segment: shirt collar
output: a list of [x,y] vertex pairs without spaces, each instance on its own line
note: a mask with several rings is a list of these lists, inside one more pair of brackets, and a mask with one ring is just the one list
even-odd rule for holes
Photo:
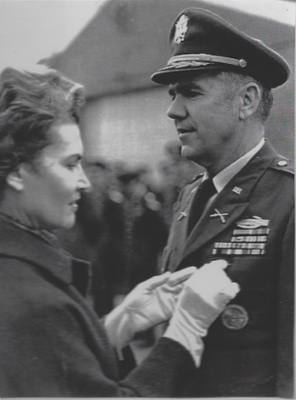
[[[250,160],[263,146],[265,141],[263,137],[260,142],[252,149],[244,155],[228,166],[217,174],[213,179],[213,183],[218,193],[222,191],[223,189],[234,176],[247,164]],[[202,179],[204,180],[208,178],[207,171]]]

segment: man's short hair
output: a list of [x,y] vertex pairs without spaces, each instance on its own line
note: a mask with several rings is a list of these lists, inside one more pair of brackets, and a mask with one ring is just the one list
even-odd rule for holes
[[250,76],[236,73],[231,71],[223,71],[217,74],[217,76],[228,84],[226,86],[229,96],[232,96],[233,92],[242,86],[252,82],[256,83],[259,87],[260,91],[260,101],[258,109],[256,115],[261,122],[265,122],[269,115],[273,104],[273,95],[271,90],[268,86],[263,84],[254,78]]

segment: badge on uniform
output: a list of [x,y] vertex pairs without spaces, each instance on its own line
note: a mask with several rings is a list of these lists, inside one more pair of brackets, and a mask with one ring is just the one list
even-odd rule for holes
[[254,216],[251,218],[246,218],[241,220],[236,223],[237,226],[243,229],[255,229],[264,226],[268,226],[269,222],[269,220],[265,220],[258,216]]
[[177,219],[178,221],[182,220],[182,219],[187,217],[187,211],[185,210],[186,211],[181,211]]
[[241,229],[234,229],[233,234],[229,242],[216,242],[212,251],[212,255],[234,255],[238,256],[249,255],[264,255],[267,241],[270,230],[268,227],[269,221],[257,216],[253,216],[252,218],[245,218],[236,222],[236,226]]
[[222,324],[227,328],[233,330],[239,330],[243,328],[247,325],[249,318],[247,311],[241,306],[236,304],[232,304],[227,306],[226,307],[221,314],[221,316]]

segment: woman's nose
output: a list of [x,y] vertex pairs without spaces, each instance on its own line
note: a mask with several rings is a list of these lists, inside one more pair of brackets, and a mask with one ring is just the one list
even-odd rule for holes
[[79,181],[79,190],[81,190],[85,191],[91,188],[92,185],[91,184],[84,171],[82,167],[81,166]]

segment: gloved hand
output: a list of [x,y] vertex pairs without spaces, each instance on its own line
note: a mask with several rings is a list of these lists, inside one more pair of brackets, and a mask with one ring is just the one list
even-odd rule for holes
[[137,332],[144,331],[161,323],[170,319],[173,313],[178,296],[182,289],[186,280],[196,271],[196,267],[190,267],[173,273],[168,272],[162,275],[152,277],[136,286],[127,296],[122,303],[108,314],[105,318],[104,324],[109,339],[111,343],[117,350],[121,358],[121,349],[129,343]]
[[200,365],[204,345],[201,338],[206,336],[208,329],[213,322],[223,310],[227,303],[236,296],[240,289],[238,284],[231,281],[223,270],[228,266],[226,260],[217,260],[205,265],[194,273],[186,282],[177,302],[174,314],[166,331],[163,336],[176,341],[183,345],[191,354],[197,367]]

